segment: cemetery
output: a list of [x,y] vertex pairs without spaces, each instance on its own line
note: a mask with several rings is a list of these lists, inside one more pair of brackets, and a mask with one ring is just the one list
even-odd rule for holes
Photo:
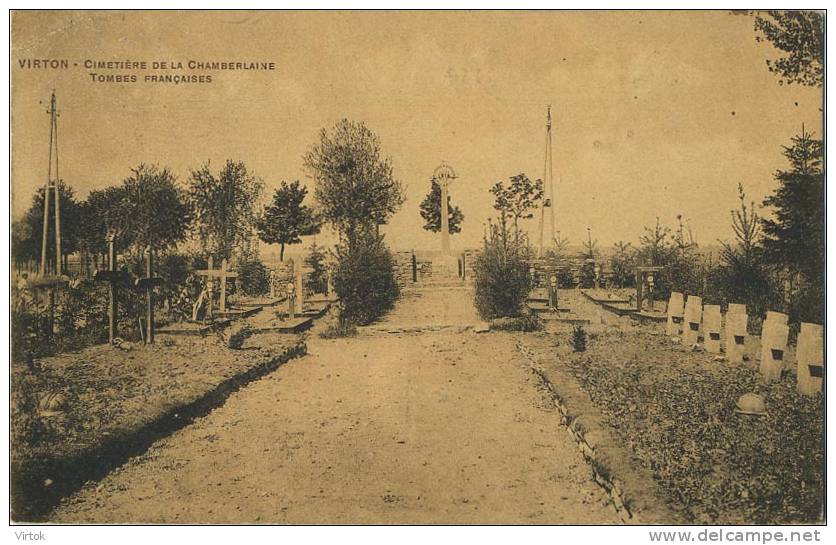
[[825,494],[824,424],[825,386],[823,196],[822,141],[804,128],[771,152],[783,162],[761,207],[737,184],[737,208],[720,203],[731,238],[699,245],[687,217],[651,198],[639,223],[633,220],[601,226],[627,238],[603,247],[591,234],[607,221],[591,202],[605,191],[589,183],[578,202],[564,202],[553,156],[557,134],[570,141],[572,128],[556,124],[569,107],[548,105],[521,126],[546,147],[537,157],[542,177],[515,168],[478,176],[462,150],[405,175],[387,152],[389,146],[364,121],[330,118],[292,163],[279,164],[275,172],[254,172],[252,159],[180,163],[181,173],[157,164],[121,165],[124,178],[80,194],[58,174],[57,97],[49,99],[49,166],[25,213],[13,225],[11,306],[11,430],[12,518],[17,521],[136,523],[220,523],[809,524],[822,523]]

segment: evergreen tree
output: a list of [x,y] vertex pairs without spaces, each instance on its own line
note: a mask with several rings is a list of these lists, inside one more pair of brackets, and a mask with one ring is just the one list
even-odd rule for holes
[[[441,186],[433,178],[430,191],[426,196],[420,205],[420,215],[425,220],[424,229],[436,233],[441,231]],[[458,206],[453,206],[448,193],[448,223],[450,235],[461,232],[461,224],[464,218],[463,214]]]
[[280,260],[283,261],[285,244],[296,244],[301,242],[301,237],[317,234],[320,230],[320,224],[314,211],[303,203],[308,190],[297,180],[289,184],[283,181],[280,188],[275,191],[272,202],[264,211],[263,215],[257,220],[257,229],[261,240],[268,244],[280,244]]

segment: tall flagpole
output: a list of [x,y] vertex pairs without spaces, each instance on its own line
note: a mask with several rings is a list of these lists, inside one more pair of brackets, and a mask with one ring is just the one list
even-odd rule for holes
[[550,226],[550,231],[549,246],[555,245],[555,211],[556,201],[554,187],[553,158],[552,131],[552,120],[549,106],[547,117],[548,158],[548,172],[549,194]]
[[544,186],[544,194],[541,203],[539,226],[539,243],[538,247],[539,257],[543,257],[545,252],[544,236],[545,212],[547,206],[550,210],[550,237],[548,245],[554,244],[555,231],[554,208],[554,194],[553,171],[552,144],[552,137],[551,132],[552,122],[549,104],[547,108],[546,137],[544,161],[544,173],[542,178]]

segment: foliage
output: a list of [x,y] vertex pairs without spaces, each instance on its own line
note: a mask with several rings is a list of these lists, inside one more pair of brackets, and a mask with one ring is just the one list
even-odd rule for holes
[[340,319],[361,325],[370,323],[392,308],[399,295],[399,289],[395,279],[394,260],[383,241],[383,237],[370,230],[356,231],[336,247],[337,263],[334,275],[334,288],[340,299]]
[[[60,352],[78,349],[88,345],[106,342],[108,318],[108,289],[106,285],[89,281],[72,282],[67,288],[55,290],[54,333],[50,335],[48,331],[48,310],[45,300],[38,301],[29,289],[12,288],[11,339],[13,361],[27,361]],[[121,337],[132,340],[139,337],[137,317],[144,312],[144,296],[131,290],[120,289],[117,308],[117,323]]]
[[525,237],[516,236],[510,240],[508,236],[504,215],[496,226],[491,222],[489,238],[485,238],[483,250],[477,257],[474,268],[475,278],[475,305],[480,316],[484,319],[520,316],[526,297],[533,286],[529,271],[528,261],[530,253]]
[[132,243],[132,231],[128,228],[130,217],[125,207],[125,186],[110,186],[100,190],[92,190],[88,195],[86,200],[81,203],[79,213],[81,227],[79,243],[86,275],[90,265],[89,260],[92,256],[96,269],[99,265],[98,256],[102,256],[104,262],[108,248],[106,240],[109,232],[119,234],[119,247],[129,247]]
[[813,139],[810,133],[803,131],[801,135],[793,137],[791,146],[785,148],[784,154],[791,164],[791,170],[777,172],[775,177],[780,185],[763,203],[774,210],[775,219],[763,219],[764,251],[767,260],[800,275],[811,284],[823,282],[824,262],[824,176],[822,168],[823,141]]
[[238,273],[238,282],[241,290],[245,295],[256,296],[268,293],[270,286],[270,282],[269,271],[262,261],[256,257],[251,258],[241,262],[237,265]]
[[171,300],[176,297],[180,288],[187,280],[191,273],[190,260],[189,256],[172,252],[167,252],[158,255],[155,261],[155,269],[154,274],[161,278],[161,286],[158,288],[163,300]]
[[[420,205],[420,214],[425,222],[423,229],[436,233],[441,231],[441,187],[435,179],[432,179],[430,192],[426,196]],[[463,214],[458,206],[453,206],[448,193],[448,226],[450,234],[461,233],[461,224],[464,218]]]
[[[21,264],[29,260],[40,262],[41,256],[43,224],[44,220],[44,195],[45,187],[40,187],[33,197],[32,202],[22,219],[13,226],[12,251],[15,260]],[[78,250],[78,239],[81,232],[79,204],[75,197],[74,189],[63,182],[58,183],[60,199],[62,256],[66,256]],[[54,268],[55,250],[55,232],[54,228],[55,208],[54,189],[50,189],[49,203],[49,236],[47,246],[47,260]]]
[[597,240],[593,240],[591,236],[591,231],[588,227],[588,236],[586,241],[584,241],[584,250],[581,256],[586,259],[593,260],[598,252],[597,244]]
[[379,138],[361,122],[355,122],[344,119],[336,124],[330,132],[324,129],[320,133],[320,140],[303,156],[304,164],[316,185],[315,194],[324,218],[345,236],[352,236],[356,231],[386,223],[389,217],[396,212],[405,200],[401,183],[394,178],[390,157],[381,157]]
[[574,352],[585,352],[587,347],[587,333],[582,325],[574,325],[572,333],[572,344]]
[[758,42],[765,40],[787,55],[776,60],[766,60],[768,69],[780,77],[779,83],[796,84],[818,87],[822,87],[824,63],[825,19],[822,11],[770,11],[756,16],[754,26],[762,35],[755,37]]
[[595,261],[587,259],[583,264],[580,269],[580,274],[579,283],[582,288],[590,288],[594,287],[595,281],[595,274],[594,270],[595,266]]
[[[121,189],[122,203],[115,208],[127,219],[126,231],[134,253],[143,253],[148,245],[156,251],[167,250],[185,239],[191,215],[184,191],[177,184],[174,175],[166,168],[160,169],[155,165],[141,165],[131,170],[131,174],[124,180]],[[125,247],[124,241],[121,246]]]
[[519,219],[530,219],[534,216],[532,211],[542,199],[544,194],[543,182],[539,179],[532,181],[523,173],[510,177],[507,185],[497,181],[490,190],[495,199],[494,208],[500,212],[500,225],[504,226],[506,217],[511,220],[514,228],[515,237],[519,238]]
[[654,298],[666,299],[673,290],[691,294],[703,294],[708,272],[708,268],[697,251],[697,247],[689,233],[686,233],[681,216],[677,216],[680,225],[673,235],[670,228],[662,224],[657,217],[654,227],[644,227],[644,233],[640,238],[640,247],[636,255],[637,264],[652,266],[660,266],[664,268],[661,274],[655,275]]
[[672,243],[670,237],[671,232],[669,227],[662,225],[658,217],[653,228],[644,226],[644,231],[640,238],[640,247],[637,256],[637,261],[643,265],[652,266],[660,265],[667,261],[672,252]]
[[626,243],[622,241],[617,241],[613,247],[613,255],[611,259],[612,279],[615,285],[620,288],[629,287],[633,286],[635,282],[636,252],[630,243]]
[[307,188],[303,186],[297,180],[289,184],[282,180],[281,185],[274,193],[272,203],[266,207],[263,214],[258,219],[256,224],[260,239],[267,244],[280,244],[280,261],[283,261],[286,244],[296,244],[301,242],[301,237],[317,234],[320,230],[320,223],[314,211],[303,203],[307,193]]
[[248,244],[251,237],[255,220],[257,215],[256,206],[263,187],[262,181],[249,171],[243,162],[228,160],[216,177],[211,171],[208,163],[191,172],[188,190],[188,199],[194,215],[194,225],[199,241],[209,254],[218,259],[231,258],[234,247]]
[[[745,364],[715,365],[700,354],[684,351],[646,332],[638,331],[605,336],[567,362],[570,370],[642,464],[652,472],[671,505],[685,516],[687,522],[699,524],[763,524],[814,523],[821,520],[824,485],[824,397],[807,398],[796,391],[794,378],[765,382]],[[735,413],[735,401],[746,392],[760,393],[766,401],[768,416],[760,418]]]
[[328,285],[327,280],[328,271],[326,263],[327,255],[321,246],[319,246],[314,242],[311,247],[309,255],[305,259],[305,265],[311,269],[308,279],[308,284],[309,288],[312,293],[326,293]]
[[760,241],[761,220],[755,209],[754,201],[747,204],[745,193],[742,184],[738,184],[738,197],[740,204],[738,209],[731,211],[732,227],[735,234],[735,242],[721,241],[720,264],[712,273],[709,283],[716,287],[722,300],[729,302],[737,302],[745,304],[750,314],[764,315],[769,308],[774,308],[772,280],[767,269],[763,264],[759,245]]

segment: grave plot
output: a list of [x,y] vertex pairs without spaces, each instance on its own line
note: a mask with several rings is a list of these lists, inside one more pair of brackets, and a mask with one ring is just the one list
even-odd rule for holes
[[229,349],[219,336],[195,337],[158,337],[156,344],[120,343],[118,347],[103,345],[41,359],[30,365],[14,363],[11,369],[11,440],[16,446],[12,453],[12,506],[17,520],[37,520],[61,497],[75,490],[88,479],[98,478],[136,452],[140,452],[159,436],[188,423],[190,413],[219,404],[232,390],[288,359],[305,352],[298,336],[270,333],[250,335],[240,350]]
[[[716,360],[713,354],[670,342],[658,327],[608,327],[590,333],[585,352],[573,352],[571,331],[554,332],[547,337],[555,348],[555,364],[566,365],[605,416],[606,421],[635,456],[635,460],[651,471],[665,493],[670,506],[682,514],[686,520],[696,524],[777,523],[819,523],[823,499],[823,396],[807,396],[797,390],[794,372],[782,379],[766,380],[759,374],[757,362],[737,363]],[[736,410],[739,397],[748,393],[760,394],[766,403],[765,416],[742,415]],[[759,354],[760,344],[750,337],[745,339],[748,354]],[[808,327],[808,338],[817,343],[818,336]]]

